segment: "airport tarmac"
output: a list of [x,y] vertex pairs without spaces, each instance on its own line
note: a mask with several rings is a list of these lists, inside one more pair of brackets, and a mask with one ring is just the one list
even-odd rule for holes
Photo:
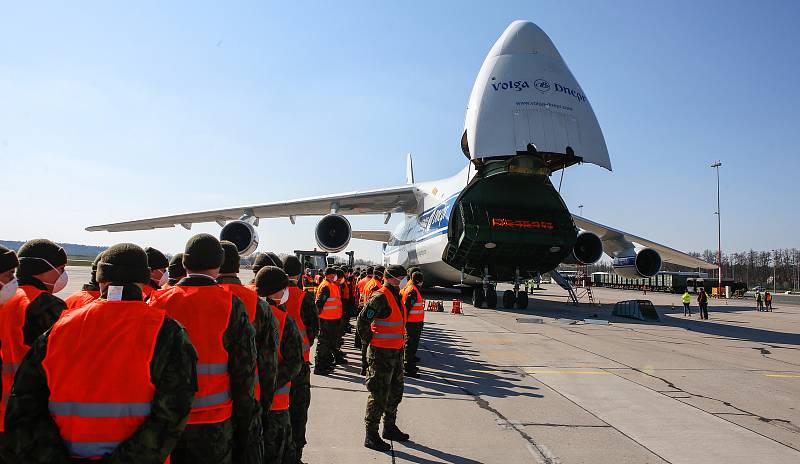
[[[346,336],[345,347],[350,363],[329,377],[312,376],[312,400],[304,461],[311,463],[365,462],[508,463],[526,462],[597,463],[736,463],[743,462],[800,463],[800,306],[781,302],[772,313],[756,312],[752,300],[710,301],[710,321],[700,321],[693,302],[693,317],[684,317],[678,295],[599,289],[593,290],[601,306],[566,304],[566,293],[555,285],[547,285],[532,298],[528,310],[477,309],[463,303],[463,315],[428,313],[420,351],[421,379],[406,378],[405,396],[399,410],[398,425],[413,437],[410,443],[394,443],[391,453],[379,453],[363,448],[363,416],[367,397],[351,335]],[[661,315],[661,322],[643,322],[611,316],[611,302],[643,298],[652,300]],[[79,287],[88,274],[88,268],[70,268],[70,285],[65,294]],[[425,292],[428,299],[444,300],[447,311],[459,292],[436,290]],[[585,323],[584,318],[610,321],[609,325]]]

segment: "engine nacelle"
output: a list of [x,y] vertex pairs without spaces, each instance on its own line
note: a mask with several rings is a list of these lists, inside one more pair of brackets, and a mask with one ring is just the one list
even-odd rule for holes
[[337,214],[328,214],[321,219],[317,225],[315,231],[315,236],[318,246],[327,252],[336,253],[346,248],[350,241],[352,229],[350,223],[344,216]]
[[220,234],[220,240],[227,240],[235,244],[241,256],[248,256],[258,248],[259,238],[254,225],[247,221],[236,220],[229,223],[222,227]]
[[594,233],[586,231],[579,231],[572,253],[567,258],[563,263],[570,264],[579,264],[586,265],[595,263],[602,257],[603,251],[603,245],[601,239]]
[[647,278],[655,276],[661,270],[662,260],[660,254],[654,250],[649,248],[645,248],[635,252],[635,255],[622,256],[613,258],[612,267],[615,273],[623,277],[630,278],[639,278],[643,277]]

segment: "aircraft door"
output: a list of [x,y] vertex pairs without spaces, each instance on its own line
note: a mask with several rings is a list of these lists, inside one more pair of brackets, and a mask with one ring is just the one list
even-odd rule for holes
[[532,110],[517,110],[513,111],[515,136],[515,144],[517,152],[526,152],[529,143],[534,144],[539,152],[560,153],[566,153],[566,147],[571,147],[576,155],[581,156],[582,146],[577,119],[571,115],[545,109],[536,109]]

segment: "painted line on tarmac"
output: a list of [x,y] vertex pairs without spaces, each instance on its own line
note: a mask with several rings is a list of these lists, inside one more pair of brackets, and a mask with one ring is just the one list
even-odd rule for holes
[[800,379],[800,374],[764,374],[764,376],[774,378],[796,378]]
[[523,371],[528,374],[554,374],[577,375],[612,375],[608,372],[604,371],[593,371],[571,370],[527,370],[527,369]]

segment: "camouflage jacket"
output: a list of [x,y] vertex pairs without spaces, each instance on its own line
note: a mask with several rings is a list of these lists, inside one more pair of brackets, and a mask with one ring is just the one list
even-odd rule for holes
[[[106,463],[162,463],[180,438],[184,429],[197,388],[196,369],[197,356],[185,330],[172,318],[165,318],[157,336],[153,356],[150,363],[150,376],[155,389],[151,413],[133,435],[119,445],[113,453],[99,462]],[[22,463],[67,463],[72,462],[55,423],[48,410],[49,392],[46,375],[42,363],[46,354],[49,330],[35,341],[18,369],[5,420],[7,442]],[[123,295],[124,299],[142,299],[141,291],[135,287],[131,289],[126,286]]]
[[[266,302],[258,298],[257,303],[254,324],[257,355],[258,374],[261,393],[259,400],[261,404],[262,410],[269,410],[276,388],[276,380],[278,361],[277,355],[278,351],[278,322]],[[238,277],[225,275],[217,278],[217,282],[221,284],[243,285]]]

